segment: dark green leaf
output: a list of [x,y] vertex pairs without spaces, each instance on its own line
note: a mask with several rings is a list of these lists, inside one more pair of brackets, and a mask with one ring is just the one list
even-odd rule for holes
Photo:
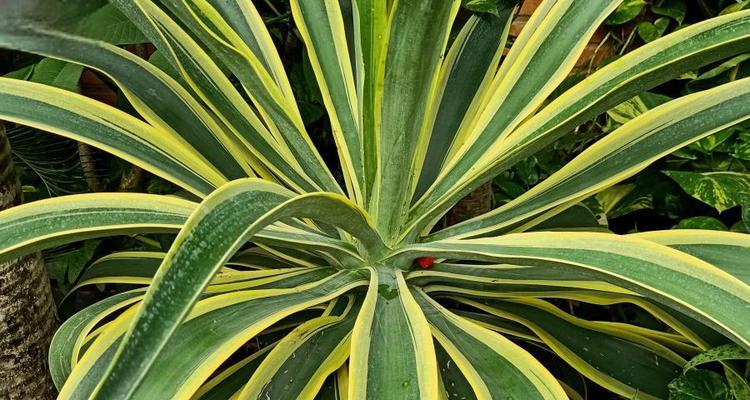
[[664,16],[670,17],[677,21],[681,26],[687,11],[687,3],[683,0],[666,0],[651,7],[651,10],[654,14]]
[[647,43],[657,39],[664,35],[669,25],[669,19],[665,17],[661,17],[652,23],[647,21],[640,23],[637,27],[637,31],[640,37]]
[[671,229],[700,229],[709,230],[726,231],[729,229],[722,222],[715,218],[711,217],[702,216],[698,216],[681,220],[681,221]]
[[693,369],[688,371],[684,374],[669,384],[670,400],[729,400],[731,395],[725,380],[722,376],[714,372],[706,370],[697,370]]
[[611,25],[620,25],[631,21],[641,13],[645,5],[647,4],[645,0],[624,0],[618,7],[607,19],[604,23]]

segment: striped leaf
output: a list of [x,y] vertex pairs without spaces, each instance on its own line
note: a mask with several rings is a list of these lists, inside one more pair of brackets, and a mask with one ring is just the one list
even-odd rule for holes
[[435,3],[419,0],[399,0],[393,6],[389,21],[387,46],[381,55],[384,71],[382,91],[376,101],[379,130],[378,141],[378,169],[369,207],[380,231],[389,243],[395,239],[401,226],[402,215],[411,200],[410,195],[411,181],[418,178],[412,175],[413,159],[425,116],[428,111],[429,100],[435,93],[438,81],[437,76],[440,58],[447,44],[449,29],[461,3],[456,0],[448,0]]
[[358,119],[359,113],[359,106],[346,36],[344,21],[338,0],[293,0],[291,5],[297,26],[307,46],[307,50],[330,120],[349,195],[353,199],[359,204],[364,204],[363,191],[365,184],[365,178],[361,132]]
[[556,270],[562,275],[572,271],[585,272],[596,278],[635,292],[680,311],[710,326],[746,348],[750,348],[750,321],[736,317],[750,311],[750,286],[721,270],[699,259],[665,246],[644,240],[609,234],[572,232],[563,235],[553,232],[536,232],[509,235],[493,238],[466,240],[448,240],[415,246],[410,250],[406,250],[398,257],[409,258],[428,255],[465,260],[479,260],[518,265],[534,265]]
[[[414,296],[429,322],[434,336],[453,361],[468,382],[477,398],[486,399],[567,399],[565,393],[551,374],[540,363],[524,350],[501,335],[480,327],[453,314],[421,291],[413,288]],[[445,389],[451,395],[450,387]]]
[[453,43],[440,70],[438,90],[434,98],[424,135],[429,135],[423,139],[415,160],[415,167],[421,166],[419,173],[419,182],[414,197],[419,198],[436,179],[443,163],[448,156],[448,152],[462,124],[468,124],[478,111],[478,103],[482,96],[481,92],[488,89],[504,51],[509,31],[513,8],[507,7],[502,10],[502,14],[497,16],[490,15],[472,16],[466,23]]
[[750,79],[746,78],[705,91],[686,96],[651,110],[635,118],[593,145],[548,178],[522,195],[491,212],[438,232],[431,239],[485,235],[502,228],[540,214],[553,208],[591,195],[637,173],[651,163],[679,148],[729,126],[750,118]]
[[605,324],[583,320],[567,314],[551,304],[542,300],[524,300],[500,301],[489,300],[475,301],[461,301],[485,311],[520,323],[529,328],[561,357],[580,373],[611,391],[627,398],[662,399],[668,397],[667,385],[673,380],[678,377],[686,361],[668,349],[649,339],[622,329],[612,328]]
[[0,259],[6,260],[36,251],[86,239],[116,235],[125,235],[138,233],[175,232],[179,230],[196,207],[196,203],[172,197],[146,194],[106,193],[73,195],[43,200],[19,206],[0,212]]
[[[214,296],[199,302],[193,310],[185,323],[175,330],[174,337],[162,349],[161,354],[152,367],[155,373],[147,374],[140,385],[132,392],[132,398],[188,398],[198,391],[201,385],[226,359],[246,342],[276,322],[289,315],[340,296],[352,289],[365,283],[359,275],[349,272],[340,272],[320,280],[311,282],[288,289],[274,289],[241,291]],[[136,317],[136,309],[132,308],[122,314],[99,336],[76,366],[60,393],[60,399],[87,399],[93,396],[100,398],[113,398],[101,394],[106,387],[96,383],[110,371],[107,367],[115,357],[130,325]]]
[[457,190],[434,202],[442,205],[431,208],[426,205],[413,208],[411,219],[422,218],[422,227],[444,213],[457,201],[480,185],[521,160],[527,158],[554,141],[569,133],[578,126],[633,96],[687,72],[729,56],[747,51],[750,46],[750,11],[732,14],[694,24],[636,49],[604,67],[558,97],[534,116],[523,123],[502,143],[488,151],[481,164],[469,179],[462,182],[462,190]]
[[349,388],[348,397],[352,399],[372,398],[377,399],[435,399],[438,395],[438,374],[432,339],[427,321],[408,288],[400,270],[382,267],[372,270],[367,295],[358,316],[352,333],[349,369]]
[[37,83],[5,78],[0,78],[0,118],[47,131],[92,145],[124,159],[172,182],[201,197],[205,196],[215,188],[226,182],[225,178],[191,147],[134,117],[113,107],[71,92]]
[[[34,0],[34,13],[21,18],[3,19],[0,31],[0,45],[7,47],[66,60],[87,66],[100,71],[112,78],[143,117],[163,132],[162,134],[181,138],[195,148],[230,180],[248,176],[248,172],[243,169],[241,156],[221,128],[190,94],[166,74],[142,59],[124,50],[110,44],[71,35],[60,23],[49,2]],[[9,15],[4,8],[2,15]]]
[[725,232],[701,230],[671,230],[669,231],[662,231],[646,232],[632,235],[635,237],[666,245],[703,260],[717,267],[750,285],[750,266],[747,261],[750,256],[750,237],[745,234],[730,232]]
[[[342,197],[330,194],[309,194],[290,199],[292,193],[280,186],[256,179],[235,181],[212,193],[190,217],[169,251],[151,285],[136,319],[104,380],[97,390],[97,395],[107,399],[129,398],[146,376],[162,350],[215,274],[243,244],[264,227],[279,220],[293,217],[320,219],[341,227],[357,237],[376,254],[382,251],[382,243],[360,210]],[[189,283],[184,277],[190,277]]]
[[344,298],[329,306],[330,310],[321,317],[302,324],[280,340],[256,371],[237,397],[238,400],[272,398],[313,399],[320,390],[328,376],[337,370],[346,360],[349,355],[351,333],[362,301],[354,303],[353,299]]
[[[425,218],[428,223],[435,218],[430,211],[442,197],[463,189],[465,179],[472,175],[479,161],[491,151],[494,146],[508,136],[518,125],[532,114],[564,79],[573,67],[597,27],[618,4],[620,0],[595,1],[573,0],[562,1],[545,0],[536,10],[515,42],[490,85],[479,102],[480,109],[470,123],[462,127],[451,151],[451,158],[447,161],[435,183],[415,206],[411,214],[412,218]],[[449,207],[463,196],[457,197],[450,196],[453,200]]]

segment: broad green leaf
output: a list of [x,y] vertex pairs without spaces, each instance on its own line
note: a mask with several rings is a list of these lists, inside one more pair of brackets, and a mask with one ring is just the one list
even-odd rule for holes
[[352,399],[368,398],[379,399],[438,399],[438,374],[432,338],[427,320],[417,304],[405,281],[401,270],[384,267],[372,268],[368,291],[352,332],[349,368],[349,388],[348,397]]
[[686,15],[687,10],[687,6],[685,2],[681,0],[664,0],[656,4],[652,4],[650,8],[653,13],[657,15],[666,16],[675,19],[681,26]]
[[640,14],[647,3],[645,0],[624,0],[606,20],[605,22],[610,25],[620,25],[628,22],[632,20]]
[[669,400],[731,400],[731,393],[724,378],[720,375],[712,371],[706,370],[689,370],[669,385]]
[[135,25],[113,6],[106,1],[101,7],[86,15],[77,25],[74,31],[77,34],[88,38],[105,41],[112,44],[119,45],[142,43],[148,42],[148,40],[138,29]]
[[676,225],[671,229],[693,229],[706,230],[727,231],[728,229],[724,223],[717,219],[712,217],[706,217],[701,216],[688,218],[682,220]]
[[[434,336],[456,365],[472,388],[476,397],[484,399],[567,399],[565,393],[551,374],[533,357],[523,349],[499,334],[480,327],[457,316],[449,311],[418,289],[412,289],[416,300],[429,321]],[[449,394],[451,388],[446,388]]]
[[742,348],[735,344],[729,344],[713,348],[691,359],[684,367],[686,371],[700,365],[712,362],[730,360],[750,360],[750,352]]
[[29,203],[0,212],[0,258],[5,260],[36,251],[78,241],[99,237],[155,232],[173,233],[179,230],[196,207],[196,203],[171,197],[146,194],[98,193],[65,196]]
[[669,19],[665,17],[657,18],[653,23],[646,21],[639,24],[637,26],[638,35],[647,43],[651,42],[663,36],[667,29],[669,25]]
[[78,82],[83,71],[83,67],[79,65],[68,63],[60,60],[48,58],[44,58],[33,66],[33,71],[27,80],[52,86],[71,91],[77,91],[78,87]]
[[664,171],[665,174],[677,182],[683,190],[691,196],[715,208],[717,211],[722,212],[740,204],[742,197],[750,195],[750,174],[737,173],[733,172],[717,172],[703,173],[684,171]]

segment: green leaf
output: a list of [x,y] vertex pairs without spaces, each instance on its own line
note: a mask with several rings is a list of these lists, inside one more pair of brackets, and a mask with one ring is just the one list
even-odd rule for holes
[[33,72],[27,80],[52,86],[71,91],[77,91],[78,87],[78,82],[83,71],[83,66],[55,59],[46,58],[34,65]]
[[646,21],[638,24],[637,29],[638,34],[644,42],[648,43],[653,41],[663,36],[667,29],[669,25],[669,19],[665,17],[662,17],[657,19],[653,22]]
[[609,25],[620,25],[628,22],[634,19],[640,14],[647,3],[645,0],[624,0],[610,16],[606,19],[605,23]]
[[105,2],[102,6],[84,17],[77,25],[73,33],[93,39],[100,40],[117,45],[145,43],[149,40],[139,31],[137,27],[118,10],[112,5]]
[[[217,272],[242,245],[267,226],[280,220],[292,218],[310,218],[323,221],[342,228],[361,240],[363,245],[376,256],[382,251],[382,243],[363,212],[342,196],[328,193],[314,193],[292,197],[294,192],[267,181],[252,178],[230,182],[211,194],[191,216],[171,247],[151,285],[137,316],[103,381],[97,390],[98,395],[108,399],[129,399],[143,380],[159,374],[160,370],[149,370],[155,363],[164,359],[160,357],[161,351],[183,321],[203,291]],[[346,272],[341,272],[349,280],[343,285],[351,285],[357,281]],[[184,280],[185,275],[192,278],[188,281]]]
[[468,10],[473,12],[480,13],[492,14],[498,16],[500,15],[500,9],[501,5],[499,3],[503,0],[462,0],[461,2],[464,8]]
[[626,101],[607,111],[607,115],[619,124],[624,124],[646,112],[653,108],[666,103],[672,100],[670,97],[656,93],[646,92]]
[[750,360],[750,352],[735,344],[728,344],[721,346],[715,347],[690,359],[688,363],[683,366],[685,371],[689,370],[703,364],[713,362],[729,360]]
[[430,323],[434,336],[457,366],[472,388],[477,398],[510,399],[524,399],[533,400],[566,398],[563,389],[548,370],[525,350],[498,333],[483,328],[452,313],[417,288],[411,290],[416,300]]
[[724,378],[720,375],[714,372],[706,370],[694,370],[687,371],[687,372],[669,384],[669,400],[731,400],[731,394]]
[[667,397],[667,384],[678,377],[681,371],[680,366],[684,361],[681,357],[647,339],[631,333],[619,326],[611,326],[603,322],[589,321],[569,315],[550,303],[538,299],[498,300],[479,299],[475,300],[457,299],[457,301],[477,308],[489,313],[524,325],[531,330],[572,367],[591,380],[622,396],[630,398],[636,394],[643,394],[657,398]]
[[381,266],[372,269],[367,295],[353,329],[349,370],[350,399],[431,399],[438,398],[438,373],[432,337],[429,324],[405,282],[402,270]]
[[654,14],[658,15],[665,16],[672,18],[680,25],[682,24],[687,12],[687,4],[682,0],[665,0],[651,6],[651,10]]
[[724,15],[729,14],[740,11],[745,10],[750,8],[750,0],[743,0],[729,6],[725,8],[721,11],[719,15]]
[[718,219],[711,217],[700,216],[696,217],[687,218],[682,220],[676,225],[671,229],[700,229],[722,231],[727,231],[728,229],[726,225]]
[[77,241],[99,237],[138,233],[158,232],[173,233],[178,231],[196,207],[195,203],[170,197],[146,194],[104,193],[65,196],[29,203],[0,212],[0,259],[5,260],[39,250]]
[[683,171],[664,171],[664,173],[678,183],[687,194],[705,203],[721,212],[736,206],[742,202],[743,196],[747,196],[750,191],[750,174],[746,174],[731,172],[717,172],[703,173]]

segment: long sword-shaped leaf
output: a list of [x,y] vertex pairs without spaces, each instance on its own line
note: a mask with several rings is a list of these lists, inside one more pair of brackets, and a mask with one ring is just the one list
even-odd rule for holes
[[[519,126],[507,140],[490,149],[473,175],[463,183],[463,189],[449,194],[439,201],[441,205],[425,217],[425,224],[446,211],[451,205],[483,183],[519,161],[528,157],[573,130],[577,126],[640,92],[702,66],[732,55],[748,51],[750,47],[750,12],[739,12],[695,24],[644,46],[611,63],[561,95],[532,118]],[[411,213],[413,217],[420,217],[429,207],[424,207]]]
[[294,98],[293,92],[277,50],[269,32],[266,28],[265,23],[252,2],[245,0],[209,0],[210,4],[218,11],[237,36],[232,35],[232,39],[241,39],[253,54],[257,55],[258,59],[272,76],[278,86],[287,98]]
[[[243,43],[231,40],[236,34],[221,16],[219,12],[205,0],[164,0],[160,1],[197,39],[206,48],[232,72],[242,84],[267,125],[278,132],[278,138],[293,155],[293,159],[297,161],[318,186],[318,190],[341,193],[340,187],[323,161],[307,133],[293,98],[288,98],[276,84],[271,75],[263,66],[256,54]],[[160,18],[163,29],[171,24],[173,32],[179,30],[178,25],[167,16],[149,0],[137,0],[142,7],[147,7],[149,16]]]
[[417,204],[413,216],[418,217],[449,191],[461,188],[465,175],[477,167],[477,163],[495,143],[501,141],[525,119],[529,117],[567,76],[598,26],[622,0],[589,1],[585,0],[545,0],[537,9],[512,47],[490,87],[485,93],[477,118],[473,118],[470,124],[463,126],[455,145],[461,147],[450,151],[453,155],[434,184]]
[[21,124],[30,126],[87,143],[111,153],[175,183],[200,196],[204,196],[227,180],[214,169],[193,149],[184,145],[144,122],[115,108],[66,90],[31,82],[5,78],[0,78],[0,118]]
[[360,205],[364,204],[363,193],[365,178],[361,133],[358,120],[359,108],[352,67],[350,60],[344,22],[338,0],[292,0],[291,7],[299,30],[306,44],[307,50],[330,120],[349,195]]
[[191,399],[202,400],[223,400],[230,399],[241,391],[243,386],[254,373],[273,347],[273,344],[260,350],[227,368],[202,386]]
[[432,339],[427,321],[408,289],[401,270],[382,267],[372,270],[368,292],[358,316],[352,335],[349,370],[349,398],[354,399],[368,398],[389,400],[410,399],[435,399],[438,395],[438,374]]
[[61,389],[70,374],[73,366],[78,360],[81,343],[94,327],[98,323],[111,314],[142,299],[146,289],[139,289],[118,294],[101,301],[80,311],[65,321],[56,332],[50,345],[49,358],[50,373],[57,388]]
[[34,0],[29,2],[34,9],[32,15],[16,15],[17,1],[13,0],[0,6],[0,46],[26,51],[57,58],[88,66],[102,72],[110,77],[120,86],[135,108],[150,123],[162,131],[162,135],[182,138],[193,146],[229,179],[234,179],[248,176],[242,156],[229,140],[223,130],[190,94],[166,74],[144,60],[113,45],[68,34],[68,30],[57,21],[56,6],[65,2],[57,0],[51,2]]
[[387,42],[387,2],[378,0],[356,0],[352,2],[354,9],[354,44],[356,67],[356,76],[357,90],[360,107],[360,126],[363,138],[363,156],[365,168],[366,182],[365,194],[367,202],[372,195],[371,190],[376,178],[379,161],[379,139],[380,111],[376,103],[383,77],[383,66],[381,60],[381,55]]
[[519,285],[521,291],[530,286],[548,286],[552,288],[572,288],[601,291],[613,293],[631,293],[611,284],[599,281],[584,273],[571,272],[563,276],[556,271],[534,266],[452,264],[442,263],[435,265],[427,270],[412,271],[408,276],[408,281],[419,286],[433,285],[438,284],[470,288],[481,288],[489,290],[496,286],[498,291],[509,286]]
[[479,308],[486,312],[516,321],[528,327],[560,356],[573,367],[585,376],[619,395],[630,398],[635,397],[652,400],[668,398],[667,385],[679,375],[685,360],[655,343],[647,343],[649,340],[620,329],[610,329],[605,325],[587,321],[568,315],[549,303],[539,300],[528,300],[498,301],[492,300],[463,302]]
[[[133,394],[132,398],[164,398],[187,399],[194,395],[206,379],[241,346],[273,324],[294,313],[330,300],[366,283],[360,275],[350,272],[340,272],[323,279],[307,283],[288,289],[274,289],[243,291],[214,296],[199,302],[184,324],[180,326],[154,365],[154,373],[148,374]],[[137,310],[133,308],[114,321],[112,326],[100,334],[73,371],[60,394],[60,400],[77,399],[107,399],[114,398],[91,392],[107,371],[107,365],[113,359]]]
[[210,195],[192,215],[178,236],[154,279],[137,317],[103,382],[97,392],[101,399],[126,399],[131,397],[165,345],[215,274],[244,243],[264,227],[281,219],[296,218],[312,218],[339,226],[361,240],[364,247],[370,249],[375,257],[383,251],[382,241],[370,226],[364,213],[345,198],[331,194],[312,194],[291,198],[293,193],[277,185],[256,179],[233,181]]
[[345,300],[339,301],[345,309],[341,310],[340,315],[329,314],[302,324],[283,338],[266,358],[238,396],[237,400],[259,399],[266,398],[277,399],[288,398],[312,400],[318,392],[327,377],[341,366],[349,355],[350,340],[351,332],[361,304],[350,304]]
[[381,55],[384,71],[382,92],[375,106],[379,108],[379,158],[378,169],[369,208],[375,219],[379,230],[389,242],[396,238],[411,198],[409,194],[412,180],[418,178],[412,175],[413,158],[431,98],[436,91],[439,62],[446,46],[450,29],[460,4],[457,0],[434,2],[419,0],[399,0],[394,4],[390,16],[387,47]]
[[656,300],[703,322],[745,347],[750,349],[750,320],[736,317],[750,312],[750,286],[729,274],[699,259],[671,248],[641,239],[610,234],[571,232],[563,235],[556,232],[536,232],[506,235],[501,237],[469,240],[449,240],[423,245],[414,246],[415,251],[406,250],[409,256],[431,255],[457,259],[480,260],[519,265],[536,265],[558,270],[562,276],[568,271],[587,272],[605,282],[609,282]]
[[414,197],[419,198],[435,180],[462,123],[467,124],[474,117],[479,107],[478,103],[482,96],[481,89],[488,90],[489,84],[497,70],[508,36],[513,8],[507,6],[498,17],[492,15],[472,16],[462,29],[453,43],[441,68],[439,85],[424,134],[423,142],[418,150],[415,167],[421,166],[418,185]]
[[246,102],[232,84],[229,79],[206,51],[197,42],[163,11],[151,1],[138,1],[112,0],[114,4],[143,30],[157,46],[175,70],[181,74],[183,79],[196,94],[215,114],[218,118],[233,134],[234,138],[253,151],[253,155],[269,170],[291,187],[301,191],[312,191],[320,190],[301,168],[299,164],[290,151],[269,132],[255,112]]
[[750,118],[750,79],[746,78],[702,92],[683,97],[656,108],[632,120],[593,145],[546,180],[512,201],[489,213],[438,232],[433,238],[476,236],[489,233],[574,200],[588,196],[636,173],[657,159],[683,146],[717,131]]
[[65,196],[29,203],[0,212],[0,259],[8,259],[39,250],[86,239],[105,236],[155,232],[177,232],[197,206],[192,202],[166,196],[144,194],[106,193]]
[[740,233],[700,230],[670,230],[639,233],[632,236],[666,245],[701,259],[723,270],[750,285],[750,235]]
[[[457,366],[472,388],[476,397],[482,399],[567,399],[566,395],[552,375],[531,355],[514,343],[502,336],[465,320],[451,313],[419,289],[412,289],[416,300],[429,321],[434,336]],[[446,388],[449,394],[451,388]]]

